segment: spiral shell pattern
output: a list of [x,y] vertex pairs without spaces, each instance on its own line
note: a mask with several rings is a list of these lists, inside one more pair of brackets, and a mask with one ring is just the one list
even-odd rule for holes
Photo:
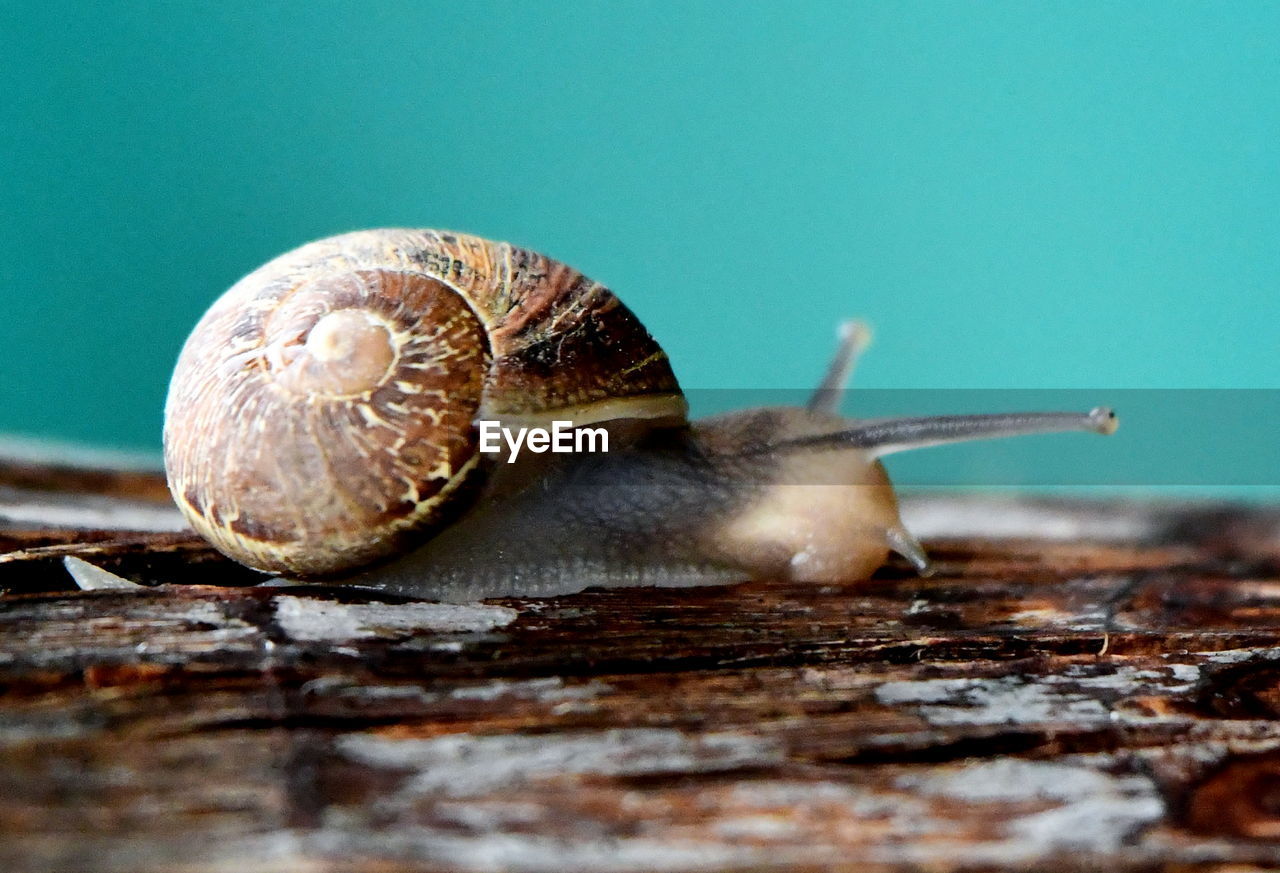
[[398,551],[456,515],[483,463],[474,422],[484,417],[513,422],[570,418],[580,425],[613,418],[683,418],[685,405],[666,356],[630,311],[609,290],[562,264],[507,244],[438,231],[389,229],[351,233],[315,242],[281,256],[238,282],[209,309],[185,344],[171,382],[165,421],[165,460],[172,496],[196,530],[228,556],[260,570],[306,575],[341,574]]

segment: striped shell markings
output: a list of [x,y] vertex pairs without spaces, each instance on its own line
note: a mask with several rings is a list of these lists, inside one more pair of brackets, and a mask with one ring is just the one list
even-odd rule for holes
[[306,576],[342,574],[408,547],[457,514],[487,466],[478,451],[477,419],[535,423],[566,417],[581,425],[619,418],[684,419],[685,404],[665,354],[631,312],[607,289],[558,262],[529,251],[465,235],[426,230],[386,229],[343,234],[303,246],[264,265],[229,289],[203,316],[181,351],[165,407],[165,461],[172,495],[194,528],[225,554],[256,569]]

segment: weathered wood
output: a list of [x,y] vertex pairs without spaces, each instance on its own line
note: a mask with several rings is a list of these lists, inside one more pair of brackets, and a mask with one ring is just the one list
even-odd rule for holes
[[51,452],[30,444],[15,452],[7,440],[0,439],[0,489],[33,491],[45,494],[61,492],[78,496],[101,495],[155,503],[168,503],[169,497],[167,485],[160,471],[139,459],[130,466],[102,465],[101,460],[113,458],[113,453],[62,448]]
[[[821,586],[758,582],[721,588],[596,591],[544,601],[502,600],[468,606],[400,602],[346,589],[242,587],[255,579],[181,532],[91,531],[7,522],[0,493],[0,588],[0,865],[7,870],[743,870],[843,868],[853,870],[1250,870],[1280,864],[1280,513],[1258,508],[921,497],[908,503],[908,521],[927,531],[940,573],[925,580],[894,564],[869,583]],[[156,588],[78,592],[61,565],[72,554]]]

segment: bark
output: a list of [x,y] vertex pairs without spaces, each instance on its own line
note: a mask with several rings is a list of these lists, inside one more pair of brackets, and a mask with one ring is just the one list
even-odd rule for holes
[[[398,601],[348,589],[245,587],[259,578],[214,555],[157,502],[154,481],[112,487],[107,474],[0,493],[0,867],[7,870],[218,871],[845,869],[854,870],[1254,870],[1280,864],[1280,515],[1273,508],[922,496],[907,502],[908,523],[923,533],[940,572],[923,580],[895,563],[865,583],[806,587],[769,581],[705,589],[634,589],[460,606]],[[75,590],[61,562],[72,554],[151,587],[130,590]]]

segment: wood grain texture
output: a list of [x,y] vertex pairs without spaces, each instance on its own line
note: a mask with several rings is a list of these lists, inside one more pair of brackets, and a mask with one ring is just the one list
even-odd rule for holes
[[[907,521],[927,533],[940,573],[925,580],[894,564],[868,583],[814,587],[761,582],[718,588],[597,591],[542,601],[505,600],[465,606],[398,602],[347,589],[244,587],[256,577],[225,562],[187,534],[34,525],[5,515],[16,491],[0,495],[0,763],[0,866],[7,870],[181,871],[596,870],[1259,870],[1280,866],[1280,513],[1258,508],[924,497],[907,501]],[[60,561],[72,553],[154,588],[119,591],[74,591]]]

